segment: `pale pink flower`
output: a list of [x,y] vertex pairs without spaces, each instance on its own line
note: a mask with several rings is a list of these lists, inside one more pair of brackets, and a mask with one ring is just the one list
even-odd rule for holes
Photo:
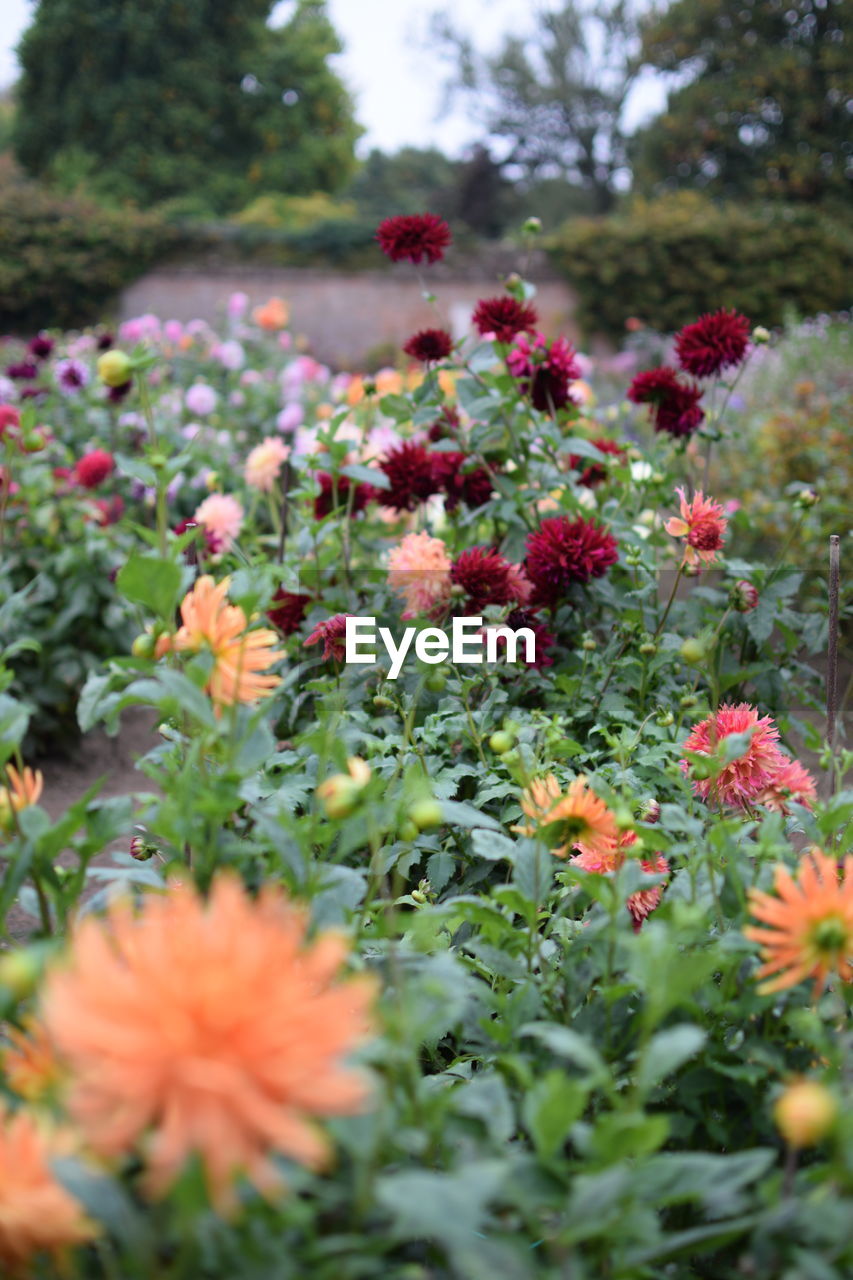
[[710,757],[720,752],[723,740],[730,735],[749,735],[749,740],[737,757],[723,765],[715,778],[692,778],[693,766],[687,758],[680,761],[682,772],[691,780],[694,793],[705,800],[714,799],[723,804],[742,807],[755,802],[789,761],[777,745],[779,733],[770,716],[759,717],[757,709],[746,703],[722,704],[717,711],[695,726],[683,744],[683,750]]
[[276,421],[277,430],[283,433],[291,432],[301,425],[304,419],[304,410],[301,404],[293,402],[285,406],[278,415]]
[[193,521],[203,526],[217,552],[227,552],[232,548],[241,531],[244,513],[241,505],[237,499],[232,496],[219,493],[211,493],[199,506],[192,517]]
[[785,758],[784,763],[765,788],[755,797],[755,802],[771,810],[786,814],[790,813],[789,805],[793,802],[811,810],[817,794],[816,781],[810,772],[798,761]]
[[249,452],[245,468],[245,477],[247,484],[263,492],[271,492],[278,478],[282,466],[289,455],[290,449],[277,437],[271,437],[264,440]]
[[389,580],[393,590],[402,596],[405,604],[404,620],[420,614],[429,614],[440,608],[449,601],[451,589],[450,573],[452,561],[442,540],[422,532],[407,534],[398,545],[391,550],[388,558]]
[[214,389],[205,383],[195,383],[185,393],[184,402],[187,409],[194,415],[204,417],[211,413],[217,405],[218,397]]
[[692,566],[699,561],[709,564],[715,561],[717,551],[722,548],[727,521],[720,504],[703,496],[699,489],[688,503],[683,489],[679,487],[676,491],[679,496],[681,517],[673,517],[667,520],[664,527],[672,537],[686,537],[685,561]]

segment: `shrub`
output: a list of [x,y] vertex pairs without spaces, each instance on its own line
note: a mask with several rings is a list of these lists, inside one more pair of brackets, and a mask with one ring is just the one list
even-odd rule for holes
[[0,330],[24,332],[47,326],[77,326],[97,318],[113,295],[165,253],[176,236],[158,217],[129,210],[108,211],[75,197],[56,195],[40,185],[13,178],[0,187]]
[[650,202],[635,200],[626,211],[606,219],[581,218],[567,223],[551,242],[551,256],[580,294],[579,321],[588,332],[623,335],[626,316],[634,315],[658,330],[671,332],[704,312],[722,306],[736,307],[762,325],[779,325],[791,310],[807,315],[842,309],[849,301],[849,280],[853,257],[853,239],[846,229],[814,207],[717,205],[696,193],[682,193]]

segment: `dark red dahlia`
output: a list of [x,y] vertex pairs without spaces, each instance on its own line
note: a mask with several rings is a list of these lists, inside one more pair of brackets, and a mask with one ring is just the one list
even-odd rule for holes
[[338,614],[317,624],[312,632],[304,642],[305,647],[320,643],[324,646],[322,659],[327,660],[331,658],[339,662],[344,661],[346,653],[345,637],[347,617],[352,615]]
[[[607,470],[603,465],[592,462],[587,458],[583,458],[571,453],[568,458],[568,463],[571,469],[580,470],[579,483],[587,487],[594,487],[603,481],[607,475]],[[625,457],[625,450],[619,444],[604,437],[597,437],[590,441],[602,454]]]
[[7,377],[14,380],[26,381],[35,379],[38,375],[38,366],[32,361],[28,360],[24,360],[8,365],[5,371]]
[[550,345],[546,344],[543,335],[536,333],[532,341],[524,334],[519,335],[515,344],[507,356],[507,368],[519,380],[522,393],[529,396],[535,408],[542,412],[553,413],[573,402],[570,386],[571,382],[579,378],[581,374],[574,349],[564,338],[555,339]]
[[114,467],[114,460],[112,455],[104,450],[93,450],[86,454],[77,461],[75,468],[75,475],[77,483],[88,489],[97,488],[110,474]]
[[452,438],[457,435],[460,422],[458,411],[454,407],[444,406],[441,411],[440,416],[432,423],[427,434],[431,443],[447,438]]
[[472,322],[481,335],[493,334],[497,342],[508,343],[519,333],[534,328],[538,320],[537,313],[533,307],[521,303],[511,296],[508,295],[479,300],[472,316]]
[[107,331],[105,331],[98,335],[96,342],[98,351],[104,351],[108,350],[113,346],[114,340],[113,334]]
[[425,329],[414,334],[403,346],[404,353],[425,364],[430,364],[443,360],[451,354],[453,347],[452,336],[444,329]]
[[703,315],[695,322],[686,326],[676,335],[675,348],[679,364],[682,369],[696,377],[709,377],[719,373],[722,369],[740,364],[744,358],[749,340],[751,327],[748,318],[734,310],[719,309],[716,313]]
[[493,488],[491,477],[484,467],[476,465],[469,469],[463,469],[468,459],[464,453],[453,451],[437,451],[432,454],[433,472],[437,489],[445,494],[445,505],[447,510],[452,511],[463,501],[467,507],[475,508],[484,504],[492,496]]
[[109,499],[95,499],[94,504],[98,511],[96,522],[102,528],[119,522],[124,512],[124,502],[120,495],[114,495]]
[[38,360],[42,360],[48,358],[53,350],[54,346],[54,342],[50,337],[43,333],[39,333],[28,342],[28,350],[33,357]]
[[512,574],[513,567],[495,548],[475,547],[461,553],[451,567],[451,580],[453,584],[462,587],[467,597],[466,606],[478,611],[489,605],[507,605],[515,600],[514,580]]
[[203,526],[199,524],[191,518],[185,518],[174,527],[173,532],[176,535],[181,535],[191,528],[195,529],[202,532],[206,549],[209,554],[216,554],[220,547],[219,538]]
[[618,560],[618,547],[616,541],[605,527],[579,517],[573,520],[565,515],[544,519],[538,530],[529,534],[526,541],[527,555],[524,566],[527,575],[534,587],[534,604],[554,608],[566,594],[572,584],[587,584],[591,578],[603,576],[607,569]]
[[[555,642],[556,638],[542,622],[536,613],[526,610],[518,610],[511,611],[507,618],[506,625],[514,630],[525,627],[533,631],[535,639],[535,654],[532,663],[526,664],[538,669],[553,665],[553,659],[548,655],[548,650]],[[526,648],[523,643],[517,649],[520,660],[526,662]],[[503,641],[504,647],[507,642]]]
[[636,374],[628,389],[627,398],[634,403],[652,405],[652,420],[656,431],[663,431],[675,437],[689,436],[699,427],[705,415],[699,403],[703,391],[696,384],[681,382],[676,371],[667,365]]
[[21,390],[20,395],[21,399],[37,399],[47,395],[47,388],[43,387],[26,387]]
[[434,473],[433,456],[424,445],[406,441],[390,451],[379,467],[390,481],[390,489],[380,491],[379,500],[383,505],[402,511],[415,510],[419,504],[439,491],[439,484]]
[[442,259],[446,248],[451,244],[451,233],[448,224],[438,216],[430,213],[416,215],[403,215],[387,218],[379,225],[375,237],[382,251],[393,261],[406,260],[418,265],[425,257],[430,264]]
[[108,388],[107,398],[110,403],[121,403],[131,391],[133,384],[132,380],[127,381],[116,386],[112,386]]
[[[315,519],[321,519],[337,509],[346,508],[349,501],[349,492],[354,483],[347,476],[339,476],[337,482],[337,508],[335,504],[335,485],[331,474],[322,472],[317,475],[321,490],[314,503],[314,511]],[[377,491],[369,484],[355,483],[355,492],[350,510],[352,514],[362,511],[377,495]]]
[[291,592],[280,586],[272,598],[271,606],[267,611],[268,618],[284,636],[289,636],[297,632],[312,601],[312,597],[301,593]]

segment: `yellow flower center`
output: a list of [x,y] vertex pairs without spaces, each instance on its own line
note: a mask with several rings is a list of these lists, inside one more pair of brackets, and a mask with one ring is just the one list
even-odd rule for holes
[[831,960],[843,958],[851,942],[850,930],[842,917],[833,915],[818,921],[811,930],[809,936],[809,941],[814,950],[822,959]]

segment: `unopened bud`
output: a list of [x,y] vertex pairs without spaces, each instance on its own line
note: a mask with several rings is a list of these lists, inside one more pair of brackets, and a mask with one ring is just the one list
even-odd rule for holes
[[759,595],[756,587],[752,584],[745,580],[738,580],[731,589],[729,599],[730,604],[737,612],[746,613],[756,608],[759,601]]
[[596,650],[598,646],[596,640],[592,636],[587,634],[584,637],[581,644],[582,649],[588,652],[591,652]]
[[426,798],[412,804],[409,811],[410,818],[420,830],[440,825],[443,819],[443,812],[441,804],[435,799]]
[[137,834],[132,837],[130,843],[129,850],[131,857],[138,861],[148,861],[159,852],[157,846],[148,842],[143,835]]
[[752,332],[752,342],[756,345],[763,345],[769,343],[771,335],[769,330],[763,326],[756,326]]
[[835,1098],[826,1087],[816,1081],[802,1080],[788,1086],[776,1102],[773,1113],[777,1128],[791,1147],[798,1148],[816,1145],[828,1134],[834,1125],[838,1114],[838,1106]]
[[813,488],[806,488],[799,491],[794,500],[794,507],[801,510],[805,510],[814,507],[820,500],[819,494]]
[[360,795],[370,780],[371,770],[364,760],[358,757],[352,757],[347,761],[348,773],[333,775],[322,782],[316,789],[316,794],[323,804],[328,816],[334,819],[346,817],[353,811]]
[[706,656],[706,652],[705,647],[699,639],[694,637],[691,637],[684,640],[679,651],[682,658],[691,665],[697,665],[703,662]]
[[531,235],[537,235],[542,229],[542,223],[540,218],[535,216],[530,216],[525,221],[522,228],[525,233]]
[[116,349],[105,352],[97,361],[97,369],[100,379],[108,386],[112,388],[122,386],[129,381],[133,372],[133,364],[126,352]]
[[661,809],[660,804],[654,797],[649,797],[641,804],[638,816],[641,821],[652,824],[659,822]]

